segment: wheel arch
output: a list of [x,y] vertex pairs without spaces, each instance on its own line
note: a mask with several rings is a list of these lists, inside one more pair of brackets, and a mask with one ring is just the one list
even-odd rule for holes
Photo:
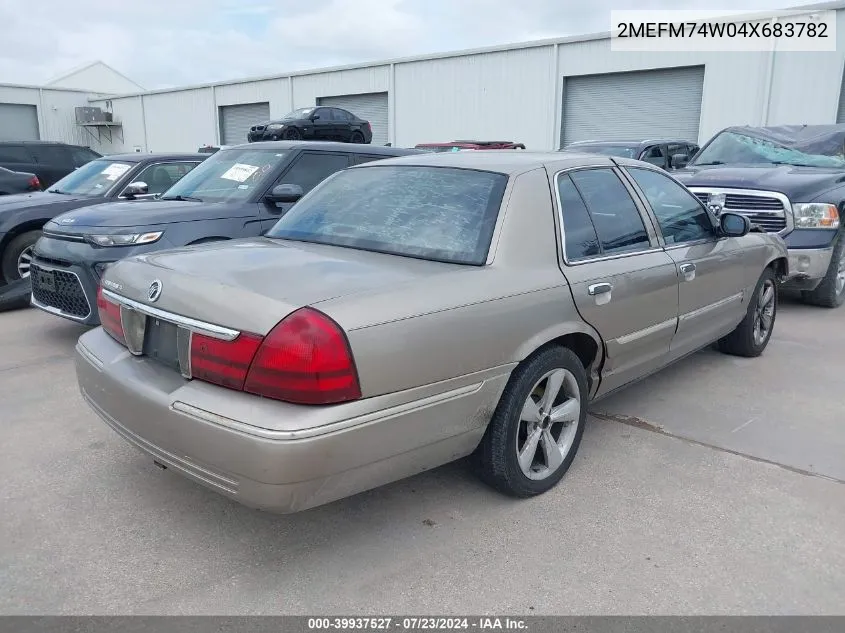
[[227,241],[232,238],[225,236],[209,236],[207,237],[199,238],[195,240],[188,243],[187,246],[199,245],[201,244],[222,241]]
[[779,256],[772,259],[767,263],[766,268],[771,268],[775,273],[778,282],[784,281],[788,275],[789,269],[788,258],[783,256]]
[[35,230],[42,230],[45,224],[50,221],[51,218],[46,218],[42,219],[32,219],[26,220],[12,227],[5,234],[0,242],[0,257],[5,250],[8,244],[15,238],[24,233]]
[[598,383],[599,371],[604,359],[604,346],[599,333],[587,324],[574,321],[559,324],[542,331],[521,345],[517,352],[515,360],[521,362],[550,347],[559,346],[572,350],[581,361],[586,371],[591,392]]

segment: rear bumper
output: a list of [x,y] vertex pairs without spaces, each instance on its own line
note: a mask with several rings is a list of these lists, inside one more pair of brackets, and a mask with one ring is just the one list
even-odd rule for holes
[[107,424],[139,449],[180,474],[248,506],[281,513],[296,512],[370,489],[426,470],[468,455],[478,445],[509,374],[503,373],[457,388],[442,388],[433,395],[430,387],[401,394],[391,394],[331,407],[310,407],[277,402],[191,380],[142,357],[134,357],[99,328],[81,336],[74,356],[81,395]]

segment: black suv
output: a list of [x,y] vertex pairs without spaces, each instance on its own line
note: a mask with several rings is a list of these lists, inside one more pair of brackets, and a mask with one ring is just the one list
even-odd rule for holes
[[13,171],[27,172],[35,174],[44,188],[49,187],[57,181],[76,169],[91,161],[101,157],[101,155],[87,147],[56,142],[40,141],[0,141],[0,166]]
[[128,203],[108,203],[69,212],[55,218],[45,226],[43,236],[35,245],[32,266],[32,305],[50,313],[93,326],[98,323],[96,296],[100,278],[108,266],[124,257],[226,239],[258,236],[272,227],[296,200],[331,175],[350,166],[395,156],[418,153],[408,149],[332,143],[284,142],[246,144],[219,150],[156,200]]
[[280,119],[268,121],[252,126],[248,131],[247,142],[267,140],[308,140],[331,141],[362,144],[369,144],[372,140],[372,131],[370,123],[343,109],[332,107],[311,107],[294,110]]
[[845,299],[845,247],[842,217],[845,212],[845,125],[795,125],[772,127],[730,127],[719,132],[704,146],[687,166],[674,174],[717,216],[724,210],[743,214],[765,231],[782,236],[789,250],[789,277],[784,286],[801,291],[804,302],[825,307],[839,307]]
[[652,164],[666,170],[683,167],[699,149],[698,145],[691,141],[680,139],[651,139],[647,140],[594,140],[573,142],[560,151],[593,153],[617,157],[638,159]]
[[28,276],[32,254],[32,247],[40,236],[42,226],[52,218],[67,211],[116,199],[135,199],[151,197],[163,192],[206,158],[208,154],[152,154],[130,153],[99,158],[84,165],[57,182],[48,190],[0,197],[0,286]]

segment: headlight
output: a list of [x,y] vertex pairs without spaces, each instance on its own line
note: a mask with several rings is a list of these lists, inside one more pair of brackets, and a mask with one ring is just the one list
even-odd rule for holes
[[163,234],[162,230],[157,232],[152,232],[136,234],[89,235],[85,238],[93,244],[104,247],[138,245],[156,242]]
[[269,130],[281,130],[284,126],[283,124],[275,123],[273,124],[269,124],[266,129]]
[[815,203],[798,203],[793,205],[794,224],[795,228],[826,229],[837,229],[840,224],[839,214],[836,206],[831,204]]

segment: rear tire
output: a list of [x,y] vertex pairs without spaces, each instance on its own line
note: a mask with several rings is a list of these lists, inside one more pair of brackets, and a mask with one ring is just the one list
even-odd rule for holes
[[26,232],[17,236],[9,242],[2,254],[2,272],[3,278],[7,284],[29,275],[29,262],[31,259],[32,248],[41,235],[41,231],[35,230]]
[[542,494],[556,485],[568,470],[578,450],[586,419],[588,392],[586,371],[580,360],[571,350],[561,347],[552,347],[539,352],[522,363],[514,371],[503,393],[478,450],[478,459],[481,476],[488,484],[507,495],[524,498]]
[[813,291],[805,291],[801,293],[802,300],[808,304],[829,308],[836,308],[842,305],[845,300],[845,234],[838,241],[832,252],[830,265],[821,283]]
[[356,144],[365,144],[365,137],[360,131],[356,131],[352,134],[350,142]]
[[760,356],[767,346],[772,334],[777,314],[778,300],[778,291],[777,282],[774,272],[771,268],[767,268],[761,276],[749,303],[746,314],[741,323],[727,336],[718,341],[719,348],[723,353],[750,358]]

